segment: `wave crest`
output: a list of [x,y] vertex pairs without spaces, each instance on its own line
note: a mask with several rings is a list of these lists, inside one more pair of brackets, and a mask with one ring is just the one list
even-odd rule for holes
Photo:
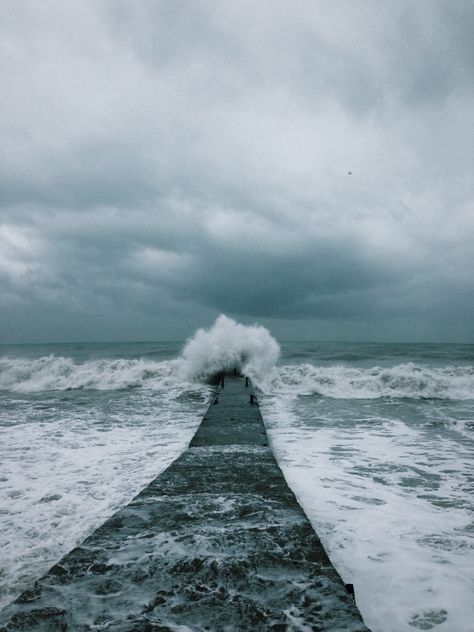
[[50,355],[35,359],[0,357],[0,390],[20,392],[36,392],[52,390],[89,389],[104,390],[114,390],[139,387],[151,389],[178,387],[186,388],[189,383],[203,380],[220,371],[235,368],[256,379],[262,379],[274,366],[279,356],[279,346],[266,329],[260,326],[243,326],[221,314],[210,330],[199,329],[187,343],[180,357],[174,360],[158,361],[143,359],[108,359],[90,360],[79,363],[68,357]]
[[457,367],[453,366],[433,367],[411,363],[407,363],[389,367],[355,368],[343,366],[316,366],[309,364],[289,365],[280,367],[273,372],[272,379],[261,385],[264,391],[278,393],[291,391],[294,395],[309,395],[313,394],[340,399],[372,399],[385,397],[400,398],[424,398],[457,399],[461,400],[474,399],[474,370],[473,366]]
[[259,325],[245,326],[238,323],[224,315],[220,315],[210,329],[199,329],[186,345],[182,354],[182,360],[184,371],[189,378],[198,379],[206,378],[223,370],[229,370],[235,368],[260,381],[275,365],[278,359],[280,351],[278,343],[265,328]]
[[71,358],[49,355],[34,360],[28,359],[4,358],[0,359],[0,389],[19,392],[35,392],[51,390],[87,389],[106,390],[113,390],[138,387],[160,388],[175,385],[177,376],[177,361],[156,362],[138,359],[118,359],[114,360],[106,359],[88,361],[78,364]]

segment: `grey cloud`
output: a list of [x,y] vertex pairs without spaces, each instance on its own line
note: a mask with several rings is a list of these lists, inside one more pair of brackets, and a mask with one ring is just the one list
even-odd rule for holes
[[5,55],[0,77],[4,106],[0,135],[3,150],[0,159],[0,281],[1,293],[0,339],[182,337],[223,310],[244,320],[258,318],[284,334],[300,322],[299,330],[330,337],[371,336],[379,321],[378,337],[413,339],[413,331],[440,339],[472,339],[472,326],[467,317],[472,296],[473,179],[472,34],[474,11],[470,2],[315,2],[125,2],[108,0],[64,3],[52,0],[44,2],[6,2],[2,34]]

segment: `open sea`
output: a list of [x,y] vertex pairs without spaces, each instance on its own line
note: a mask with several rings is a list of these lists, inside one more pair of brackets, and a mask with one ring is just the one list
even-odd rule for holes
[[280,348],[263,328],[245,328],[227,319],[212,332],[199,332],[183,351],[183,343],[125,343],[1,346],[0,360],[0,608],[4,607],[169,465],[187,445],[200,422],[211,390],[205,379],[214,370],[236,364],[246,370],[260,390],[260,405],[272,445],[289,485],[296,494],[344,581],[354,583],[357,602],[366,623],[375,632],[412,632],[423,629],[438,632],[474,632],[474,345],[436,344],[280,343]]

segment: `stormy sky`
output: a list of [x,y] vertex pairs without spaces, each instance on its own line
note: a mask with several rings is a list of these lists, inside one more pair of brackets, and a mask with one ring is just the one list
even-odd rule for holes
[[474,4],[469,0],[317,0],[221,0],[0,0],[1,63],[0,82],[0,342],[182,339],[223,312],[243,322],[259,321],[281,339],[429,341],[473,341],[474,139]]

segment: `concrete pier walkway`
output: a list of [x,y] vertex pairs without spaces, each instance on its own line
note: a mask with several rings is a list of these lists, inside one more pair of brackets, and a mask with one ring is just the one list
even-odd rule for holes
[[189,448],[127,506],[116,513],[80,545],[68,554],[28,591],[0,615],[0,630],[44,631],[77,630],[95,630],[115,632],[276,631],[368,632],[351,596],[347,592],[301,508],[286,483],[270,449],[258,405],[250,403],[251,388],[242,377],[225,376],[224,386],[219,387]]

